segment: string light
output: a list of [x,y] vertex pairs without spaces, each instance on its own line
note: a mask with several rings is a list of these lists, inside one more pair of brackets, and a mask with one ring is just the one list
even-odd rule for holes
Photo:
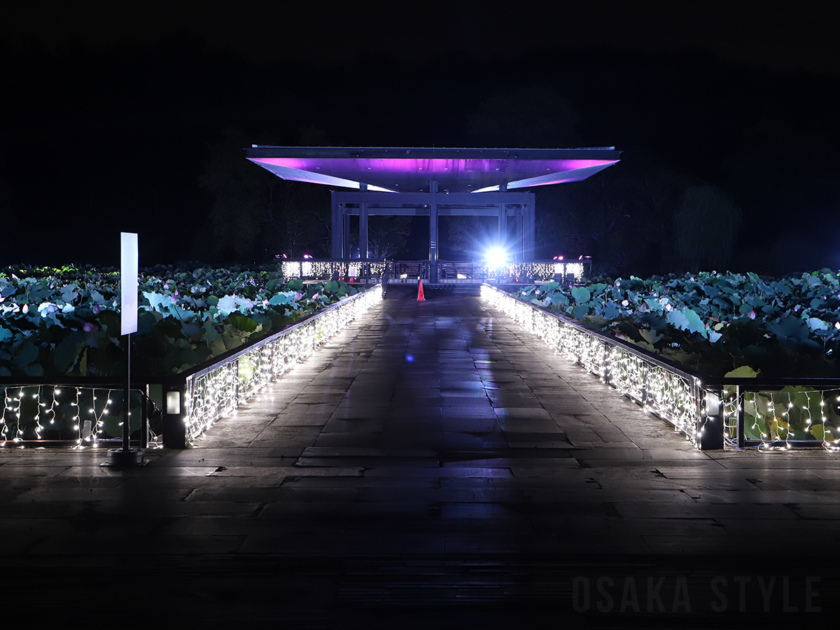
[[654,363],[645,357],[619,345],[611,344],[582,328],[567,323],[547,312],[488,285],[482,285],[481,296],[520,324],[529,332],[535,334],[562,355],[579,364],[625,395],[639,402],[645,410],[664,419],[696,445],[698,437],[702,432],[706,418],[700,418],[696,394],[698,382]]
[[[309,357],[316,349],[382,298],[382,286],[378,285],[370,289],[344,298],[307,319],[242,352],[224,363],[186,379],[186,424],[190,441],[199,436],[218,419],[232,414],[237,406],[245,402],[263,387],[294,367],[296,363]],[[107,439],[104,417],[110,415],[113,392],[119,390],[78,386],[71,389],[75,397],[63,411],[60,399],[65,386],[50,385],[9,385],[0,387],[3,400],[3,410],[0,416],[0,445],[25,441],[29,428],[37,441],[42,439],[43,421],[51,431],[61,435],[69,430],[77,448],[83,448],[87,442],[95,448],[102,439]],[[28,395],[34,402],[33,412],[24,415],[23,401]],[[159,437],[153,433],[149,444],[156,444]],[[84,437],[86,422],[90,422],[90,433]],[[107,391],[105,399],[96,394]]]
[[372,288],[347,298],[317,313],[308,319],[277,334],[210,369],[188,377],[185,384],[185,425],[188,440],[194,441],[221,418],[233,415],[237,408],[282,374],[293,369],[295,365],[312,355],[322,344],[345,328],[348,323],[361,316],[372,306],[382,300],[382,285],[377,285]]
[[[573,276],[575,282],[583,281],[589,264],[580,261],[570,262],[525,262],[509,261],[503,264],[495,266],[478,263],[471,263],[473,275],[477,277],[496,278],[525,277],[548,281],[558,274],[564,277]],[[371,274],[378,274],[381,278],[388,264],[383,261],[364,261],[360,260],[349,263],[338,261],[311,261],[284,260],[280,263],[283,276],[289,278],[307,278],[330,277],[336,272],[343,276],[346,268],[347,276],[356,277],[361,276],[361,265],[365,263],[369,265]]]
[[351,277],[360,277],[360,264],[365,263],[369,265],[371,274],[377,274],[381,277],[389,263],[382,261],[365,261],[359,260],[348,264],[341,261],[319,261],[309,260],[305,261],[285,260],[280,263],[283,276],[287,278],[300,278],[331,277],[336,271],[339,275],[344,276],[345,265],[347,265],[347,275]]
[[[76,442],[76,448],[83,448],[87,445],[97,447],[100,440],[115,436],[109,436],[105,426],[105,418],[110,414],[114,401],[112,394],[121,390],[81,386],[66,388],[50,385],[9,385],[0,388],[3,401],[3,412],[0,418],[0,446],[4,446],[9,442],[15,443],[41,440],[45,438],[44,432],[56,439],[67,439],[67,432],[71,434],[70,441]],[[151,443],[156,445],[158,436],[151,430],[152,438]],[[106,391],[107,395],[104,399],[97,394]]]
[[[718,395],[715,391],[704,388],[699,377],[677,373],[624,346],[610,343],[581,327],[566,322],[548,312],[488,285],[482,285],[482,297],[564,356],[579,364],[608,384],[642,405],[645,410],[666,420],[697,447],[709,417],[702,402],[708,393]],[[789,449],[796,445],[790,423],[790,410],[798,407],[806,430],[814,426],[815,419],[811,412],[812,396],[820,396],[822,439],[814,437],[825,449],[838,450],[840,439],[832,434],[825,409],[827,397],[834,396],[840,402],[839,390],[826,391],[814,390],[799,392],[805,395],[805,406],[798,406],[789,392],[742,392],[740,387],[728,386],[723,388],[721,401],[725,444],[737,446],[739,415],[748,407],[753,410],[748,438],[760,440],[764,448],[779,447]],[[780,426],[775,411],[775,400],[785,395],[788,421],[783,441],[770,435],[770,425],[778,436]],[[767,411],[762,411],[757,404],[760,395],[771,400]],[[760,416],[768,432],[761,431]],[[840,428],[833,428],[835,432],[840,436]]]
[[563,276],[564,280],[568,276],[574,276],[574,282],[579,282],[583,280],[586,274],[587,266],[582,262],[525,262],[509,261],[503,264],[495,266],[483,265],[476,265],[472,268],[477,271],[476,275],[489,278],[532,278],[536,280],[551,280],[557,275]]
[[[736,446],[738,438],[738,416],[743,409],[744,416],[745,440],[758,443],[757,448],[764,450],[789,450],[804,442],[821,444],[826,450],[835,451],[840,450],[840,429],[829,424],[830,418],[826,409],[829,399],[840,403],[839,389],[811,389],[797,388],[797,391],[741,391],[736,387],[727,387],[728,399],[724,414],[725,435],[730,446]],[[792,394],[804,396],[804,403],[798,404]],[[811,412],[819,407],[819,417]],[[797,431],[806,436],[794,437]],[[794,424],[800,425],[802,429],[795,429]],[[814,432],[816,425],[820,427],[818,431]]]

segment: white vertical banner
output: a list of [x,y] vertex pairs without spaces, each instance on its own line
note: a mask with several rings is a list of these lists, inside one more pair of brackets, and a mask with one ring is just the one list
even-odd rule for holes
[[121,302],[121,335],[135,334],[137,330],[138,308],[138,235],[134,233],[121,233],[121,265],[120,280]]

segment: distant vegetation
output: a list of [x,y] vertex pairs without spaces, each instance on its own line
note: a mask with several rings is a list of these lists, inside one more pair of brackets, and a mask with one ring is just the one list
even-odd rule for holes
[[584,287],[568,287],[555,283],[525,288],[517,294],[524,299],[564,314],[677,362],[704,375],[723,376],[740,367],[739,374],[751,374],[753,370],[763,376],[840,377],[836,361],[840,345],[840,273],[824,269],[816,272],[778,278],[761,277],[753,273],[742,274],[707,272],[664,277],[607,279]]

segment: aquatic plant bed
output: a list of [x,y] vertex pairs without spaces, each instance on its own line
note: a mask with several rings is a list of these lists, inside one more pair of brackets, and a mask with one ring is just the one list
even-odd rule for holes
[[[381,297],[381,286],[361,292],[338,281],[304,286],[299,280],[285,282],[270,270],[208,270],[176,271],[164,267],[165,276],[144,272],[141,284],[144,298],[139,319],[146,324],[132,348],[132,434],[141,431],[140,422],[155,417],[167,443],[183,446],[267,384],[305,358]],[[3,291],[0,352],[0,393],[4,402],[0,425],[0,443],[58,440],[90,445],[119,435],[123,404],[120,378],[124,359],[119,331],[118,276],[109,271],[67,268],[60,270],[37,270],[23,278],[15,273],[0,276],[0,287]],[[42,300],[36,308],[23,308]]]
[[[487,285],[482,285],[482,297],[516,320],[528,331],[537,335],[555,351],[568,357],[672,425],[700,448],[722,448],[725,444],[738,447],[770,447],[817,446],[836,448],[840,432],[840,379],[816,376],[760,378],[746,365],[723,376],[707,376],[626,338],[606,324],[607,318],[597,312],[598,304],[588,305],[595,291],[607,292],[609,284],[587,287],[587,296],[574,287],[568,290],[571,298],[596,313],[577,311],[585,323],[546,308],[542,303],[569,297],[558,286],[544,285],[546,295],[536,286],[523,290],[536,299],[528,300]],[[685,334],[702,334],[679,328],[666,319],[673,307],[654,317],[664,318],[666,325]],[[628,310],[629,300],[625,293],[621,307]],[[656,331],[656,326],[640,330]]]
[[[300,319],[358,293],[355,288],[339,281],[308,283],[279,276],[277,265],[253,269],[162,266],[141,270],[139,282],[140,302],[137,333],[132,336],[132,370],[146,378],[160,378],[181,372],[243,345],[247,341],[282,329]],[[59,268],[0,268],[0,377],[111,377],[123,374],[125,343],[120,334],[119,274],[117,270],[70,266]]]
[[[582,322],[704,375],[718,377],[745,366],[764,376],[840,377],[836,360],[840,339],[840,273],[825,270],[777,279],[760,277],[755,274],[703,273],[644,279],[634,277],[576,287],[551,283],[523,288],[515,294],[524,300]],[[749,370],[743,370],[738,374],[749,375]]]

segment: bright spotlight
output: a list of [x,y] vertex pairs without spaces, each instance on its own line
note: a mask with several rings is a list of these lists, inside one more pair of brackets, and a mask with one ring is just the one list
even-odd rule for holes
[[505,265],[506,261],[506,256],[505,251],[501,248],[497,247],[489,250],[488,251],[486,256],[487,262],[490,267],[500,267]]

